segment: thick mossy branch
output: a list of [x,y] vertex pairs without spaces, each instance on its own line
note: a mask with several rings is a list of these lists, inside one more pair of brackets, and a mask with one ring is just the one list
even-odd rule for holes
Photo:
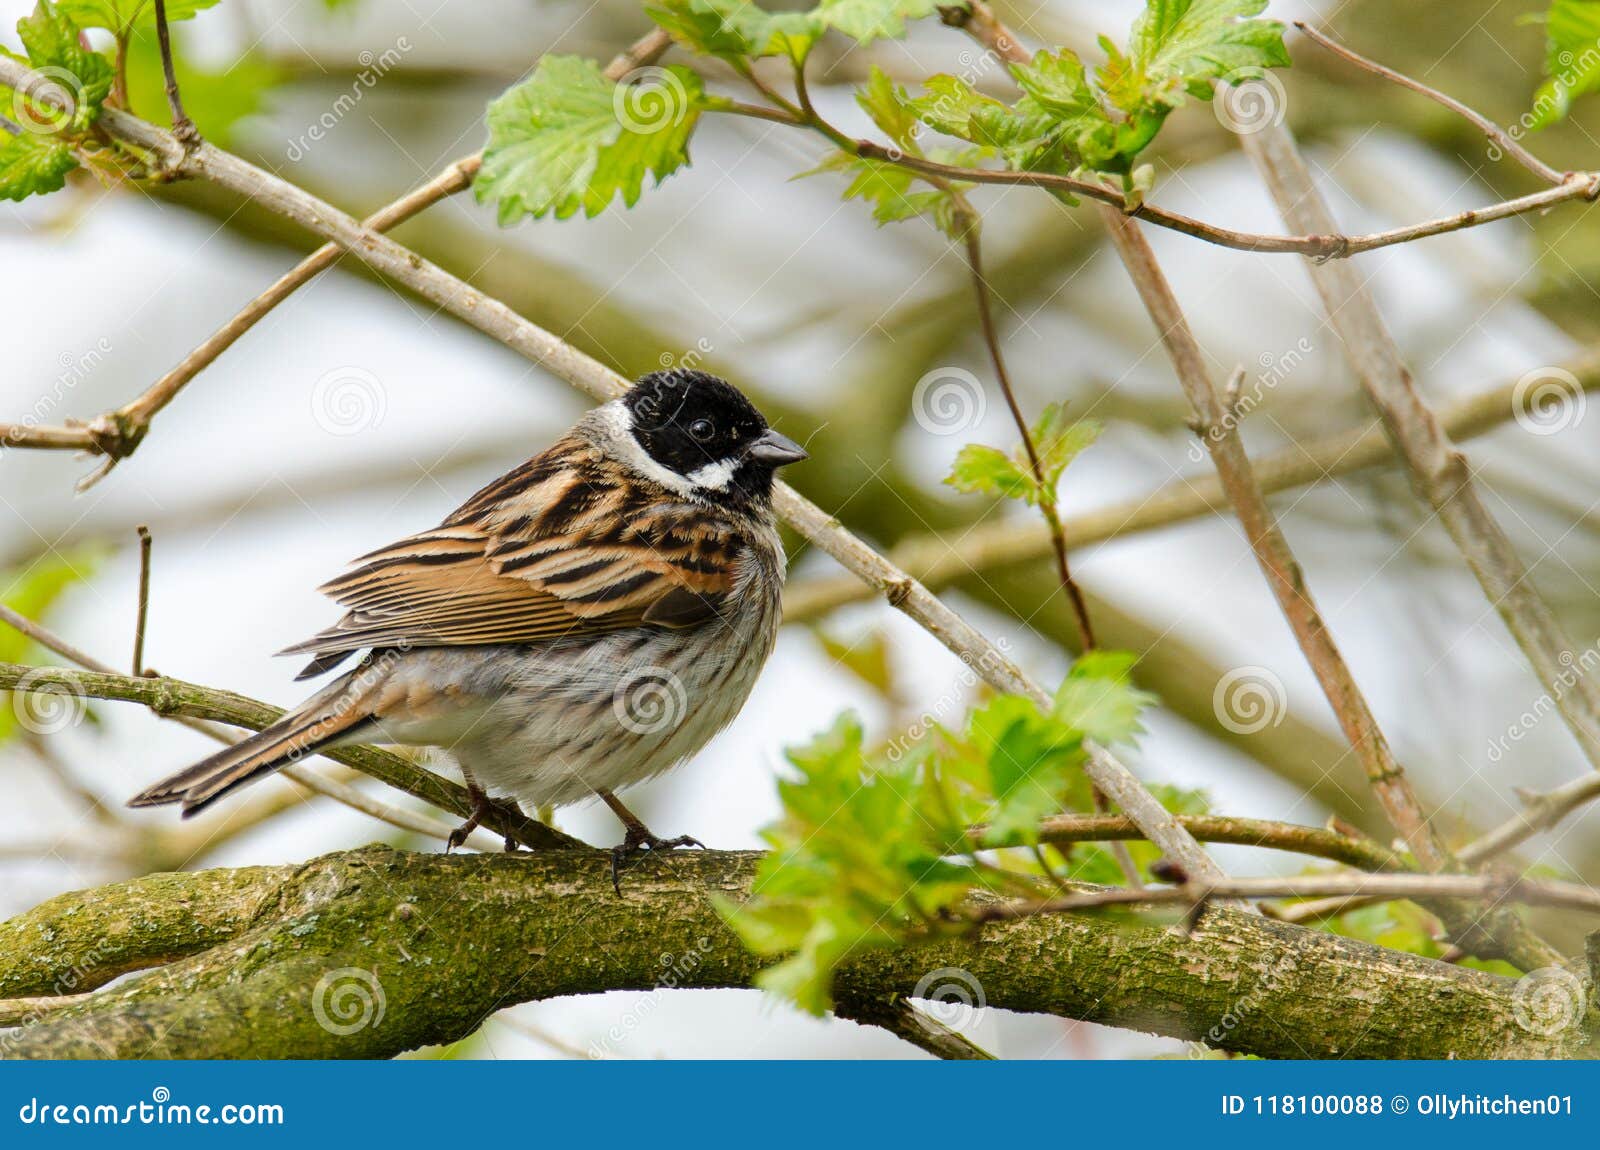
[[[162,957],[186,955],[36,1020],[0,1040],[0,1050],[21,1057],[378,1057],[465,1037],[498,1009],[528,1000],[612,990],[748,987],[759,964],[718,917],[713,898],[746,896],[759,854],[688,851],[646,860],[626,874],[621,898],[611,892],[607,854],[571,851],[505,856],[442,856],[371,847],[329,855],[299,866],[158,876],[58,898],[0,927],[0,986],[13,996],[64,994],[104,980],[65,986],[60,980],[106,939],[141,958],[94,969],[121,973]],[[1233,1050],[1275,1057],[1561,1057],[1591,1053],[1593,1039],[1576,1026],[1551,1037],[1518,1025],[1514,981],[1220,908],[1211,908],[1194,931],[1087,915],[1053,915],[989,925],[977,936],[860,955],[839,973],[840,999],[890,1009],[932,972],[956,967],[975,980],[990,1007],[1051,1014],[1214,1042]]]

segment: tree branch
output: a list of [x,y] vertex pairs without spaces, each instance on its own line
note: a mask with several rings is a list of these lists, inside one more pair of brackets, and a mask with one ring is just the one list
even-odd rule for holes
[[[114,138],[150,152],[171,174],[204,178],[247,197],[352,252],[379,273],[403,283],[438,306],[501,341],[598,401],[620,396],[630,385],[609,368],[390,239],[362,227],[356,220],[314,196],[204,141],[187,151],[169,133],[126,113],[107,107],[98,123]],[[1026,695],[1045,706],[1049,698],[995,643],[787,485],[779,483],[773,491],[776,512],[807,539],[879,590],[998,690]],[[1103,748],[1091,746],[1087,771],[1095,783],[1149,834],[1165,853],[1199,876],[1220,874],[1212,860],[1124,765]],[[29,69],[16,61],[0,56],[0,81],[12,85],[29,83]]]
[[[957,537],[922,535],[898,543],[890,552],[891,560],[931,587],[939,588],[973,573],[1050,556],[1052,544],[1047,531],[1032,524],[1003,522],[965,527]],[[1063,533],[1069,547],[1077,547],[1227,511],[1229,504],[1217,476],[1210,474],[1178,478],[1144,495],[1062,520]],[[1395,447],[1379,423],[1312,439],[1251,461],[1261,489],[1268,494],[1324,481],[1396,460]],[[1447,434],[1456,439],[1470,439],[1491,430],[1519,414],[1524,399],[1513,381],[1442,407],[1437,414]],[[870,591],[848,576],[819,576],[790,583],[785,596],[785,619],[796,623],[816,618],[840,606],[870,597]],[[1590,354],[1557,366],[1586,391],[1600,390],[1600,354]]]
[[[759,964],[722,922],[709,897],[744,898],[760,856],[752,853],[685,852],[634,868],[622,899],[612,896],[604,852],[464,856],[416,855],[375,847],[318,858],[302,866],[155,876],[61,897],[0,926],[0,993],[14,997],[78,993],[176,952],[187,956],[44,1016],[11,1037],[8,1052],[20,1057],[380,1057],[468,1036],[496,1011],[519,1002],[600,991],[747,987]],[[904,1001],[932,971],[959,970],[972,979],[987,1007],[1058,1015],[1193,1039],[1266,1057],[1562,1057],[1593,1053],[1593,1034],[1578,1024],[1549,1035],[1520,1025],[1515,981],[1213,906],[1192,931],[1083,915],[1040,915],[917,947],[859,952],[842,966],[836,984],[841,1001]],[[85,954],[105,955],[68,989],[57,985]],[[192,938],[198,919],[209,942]]]
[[[1573,665],[1575,654],[1570,640],[1529,577],[1529,572],[1475,485],[1470,466],[1421,395],[1360,272],[1351,264],[1326,264],[1308,269],[1328,316],[1365,391],[1378,412],[1416,488],[1434,510],[1530,664],[1593,767],[1600,771],[1600,687]],[[1258,132],[1240,135],[1241,141],[1290,226],[1318,226],[1334,219],[1286,125],[1268,125]]]

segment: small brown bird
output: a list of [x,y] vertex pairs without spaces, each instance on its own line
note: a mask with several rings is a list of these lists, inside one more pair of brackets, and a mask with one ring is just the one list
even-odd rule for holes
[[690,757],[739,712],[771,650],[779,623],[784,562],[770,497],[776,468],[806,458],[806,451],[773,429],[738,389],[707,373],[679,369],[648,374],[624,396],[589,413],[553,446],[478,492],[439,526],[363,556],[321,590],[349,610],[337,624],[282,652],[314,655],[299,677],[319,676],[364,650],[358,665],[263,731],[141,792],[130,806],[181,804],[187,817],[246,784],[326,747],[359,742],[437,746],[455,756],[475,802],[472,815],[449,840],[459,846],[496,800],[559,806],[598,795],[627,828],[614,863],[637,851],[693,844],[695,839],[659,839],[615,797],[614,790],[655,776]]

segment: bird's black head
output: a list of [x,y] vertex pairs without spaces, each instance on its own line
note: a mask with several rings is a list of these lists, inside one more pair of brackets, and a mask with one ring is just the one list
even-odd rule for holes
[[709,499],[749,500],[769,497],[775,468],[806,458],[806,452],[788,438],[770,429],[764,417],[739,390],[720,378],[701,371],[680,368],[646,374],[619,402],[628,415],[630,435],[649,461],[665,470],[656,477],[681,492]]

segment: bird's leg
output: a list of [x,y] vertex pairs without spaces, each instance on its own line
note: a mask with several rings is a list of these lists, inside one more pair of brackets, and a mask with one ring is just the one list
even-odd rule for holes
[[704,847],[703,843],[686,834],[669,839],[659,838],[609,790],[597,788],[595,792],[625,826],[624,841],[611,851],[611,875],[616,893],[620,896],[620,871],[637,856],[647,850],[653,852],[689,846]]
[[450,833],[447,840],[447,853],[461,847],[495,805],[490,799],[486,791],[480,787],[471,778],[466,778],[466,788],[472,804],[467,819]]

